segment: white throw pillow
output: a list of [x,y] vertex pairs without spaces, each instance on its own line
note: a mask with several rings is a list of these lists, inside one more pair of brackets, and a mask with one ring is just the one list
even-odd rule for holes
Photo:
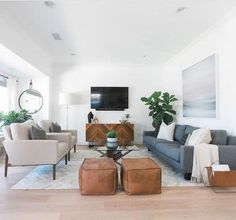
[[169,124],[171,125],[167,125],[164,123],[162,123],[160,127],[159,132],[157,136],[158,139],[162,139],[170,141],[173,141],[174,132],[175,128],[175,123]]
[[23,123],[13,123],[10,125],[11,131],[12,136],[13,140],[27,140],[31,139],[29,137],[29,133],[31,126],[35,125],[34,121],[33,120],[29,120]]
[[206,128],[199,128],[201,129],[194,130],[192,133],[188,142],[188,145],[194,145],[201,144],[203,143],[208,144],[210,143],[212,139],[211,136],[210,129]]

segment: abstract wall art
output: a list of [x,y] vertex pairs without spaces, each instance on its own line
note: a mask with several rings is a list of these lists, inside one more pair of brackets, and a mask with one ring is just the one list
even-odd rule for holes
[[212,118],[216,118],[217,113],[216,92],[216,58],[215,54],[214,54],[186,69],[182,72],[183,86],[183,117],[193,117]]

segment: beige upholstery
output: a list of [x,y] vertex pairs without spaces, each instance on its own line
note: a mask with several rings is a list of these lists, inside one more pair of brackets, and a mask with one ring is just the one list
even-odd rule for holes
[[29,120],[23,123],[12,123],[10,126],[11,133],[13,140],[27,140],[31,139],[29,137],[29,131],[31,127],[31,126],[36,125],[33,120]]
[[10,125],[5,125],[7,126],[3,126],[2,129],[5,140],[12,140],[12,136],[11,132]]
[[21,165],[31,165],[52,164],[57,164],[67,152],[67,147],[65,143],[59,143],[58,141],[54,140],[15,140],[17,141],[11,140],[13,141],[3,141],[3,144],[5,148],[7,154],[9,158],[9,163],[14,166]]
[[[21,138],[28,138],[29,134],[29,128],[27,134],[27,123],[17,123],[12,126],[4,126],[3,129],[5,131],[4,134],[6,134],[5,140],[3,143],[6,153],[6,161],[5,176],[7,176],[7,172],[8,162],[13,166],[17,166],[22,165],[26,166],[29,165],[38,165],[49,164],[53,165],[53,177],[55,180],[55,166],[61,159],[65,157],[65,161],[67,164],[67,154],[69,149],[71,138],[71,133],[63,133],[59,135],[55,135],[54,133],[47,134],[47,140],[18,140]],[[10,133],[12,133],[11,128],[15,129],[13,133],[14,133],[13,139],[10,139]],[[18,128],[22,128],[24,130],[23,132]],[[17,130],[19,133],[21,134],[17,134]]]
[[[49,130],[50,126],[51,126],[52,122],[51,120],[42,120],[38,122],[38,125],[47,132],[48,132],[47,135],[51,136],[50,139],[52,139],[58,135],[60,136],[62,134],[70,134],[70,141],[67,142],[69,147],[68,152],[69,150],[68,154],[69,158],[70,161],[70,151],[72,148],[76,149],[77,137],[77,130],[62,130],[61,133],[54,133],[49,132]],[[60,138],[59,136],[58,138]],[[56,136],[53,136],[54,135]]]
[[49,129],[52,123],[52,121],[48,120],[42,120],[38,122],[38,124],[41,128],[47,132],[49,132]]

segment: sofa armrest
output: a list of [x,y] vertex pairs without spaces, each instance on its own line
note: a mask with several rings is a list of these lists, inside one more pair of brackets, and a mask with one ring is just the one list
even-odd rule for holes
[[187,146],[181,145],[180,148],[180,163],[181,169],[183,173],[192,173],[193,158],[194,148],[193,146]]
[[63,130],[60,132],[65,133],[71,133],[71,135],[76,137],[76,142],[77,140],[77,130]]
[[151,136],[156,137],[157,135],[156,131],[143,131],[143,136]]
[[69,150],[70,145],[71,147],[71,133],[57,133],[49,132],[51,133],[47,133],[47,139],[50,140],[57,140],[58,142],[62,142],[66,143],[68,150]]
[[54,140],[6,140],[8,141],[3,141],[3,144],[7,154],[9,158],[9,162],[13,165],[28,165],[49,164],[55,164],[58,162],[59,156],[58,141]]
[[228,164],[230,167],[230,169],[236,169],[236,159],[235,161],[236,155],[236,145],[218,145],[219,149],[219,160],[220,164]]

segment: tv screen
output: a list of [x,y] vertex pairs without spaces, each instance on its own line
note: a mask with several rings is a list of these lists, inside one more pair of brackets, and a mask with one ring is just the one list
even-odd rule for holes
[[128,108],[128,87],[91,87],[91,107],[92,109],[101,110],[123,110]]

